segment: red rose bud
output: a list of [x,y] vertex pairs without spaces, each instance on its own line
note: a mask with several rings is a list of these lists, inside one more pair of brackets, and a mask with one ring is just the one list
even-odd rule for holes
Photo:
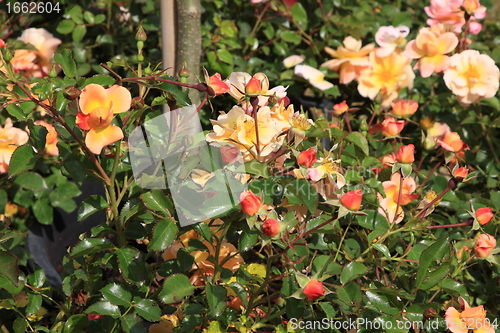
[[240,203],[243,212],[250,216],[254,216],[258,211],[262,203],[262,202],[261,198],[256,195],[250,190],[246,192],[241,193],[240,198]]
[[227,145],[220,148],[221,157],[224,164],[230,164],[235,162],[240,153],[240,149],[238,147],[232,146]]
[[303,292],[307,297],[309,301],[312,301],[317,299],[324,295],[325,291],[324,287],[322,282],[313,279],[308,282],[308,283],[304,289]]
[[311,168],[316,160],[317,162],[316,156],[316,152],[310,146],[310,148],[300,153],[297,159],[298,164],[306,167]]
[[273,237],[277,235],[280,231],[280,226],[278,221],[274,219],[269,219],[265,220],[263,225],[262,226],[262,230],[265,236]]
[[334,112],[336,115],[340,115],[348,111],[349,109],[349,108],[345,100],[340,103],[334,105],[333,108]]
[[261,91],[261,85],[260,80],[254,77],[252,77],[245,87],[245,93],[248,94],[252,95],[259,94]]
[[347,208],[352,211],[356,211],[360,209],[362,198],[363,193],[361,189],[358,189],[351,191],[344,194],[340,200],[343,206]]
[[413,144],[409,144],[411,145],[403,146],[399,147],[399,149],[396,155],[396,158],[397,162],[403,163],[405,164],[409,164],[413,163],[415,159],[414,156],[414,150],[415,148]]
[[467,178],[468,173],[468,169],[464,168],[465,167],[460,167],[453,172],[453,176],[460,182]]
[[489,223],[493,217],[492,209],[489,207],[484,207],[486,208],[481,208],[476,210],[476,218],[480,224],[484,226],[485,225]]
[[217,95],[223,94],[229,91],[230,89],[229,85],[224,82],[221,78],[221,74],[217,73],[210,77],[209,76],[209,80],[207,84],[214,90],[216,96]]
[[74,86],[67,86],[63,91],[63,95],[66,99],[70,100],[74,100],[78,98],[80,96],[81,92],[79,89]]

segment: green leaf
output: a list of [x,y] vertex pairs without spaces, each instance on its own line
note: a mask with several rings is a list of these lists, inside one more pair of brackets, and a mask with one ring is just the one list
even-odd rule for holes
[[439,287],[454,297],[460,297],[458,296],[466,297],[469,295],[465,286],[458,282],[450,278],[445,279],[439,283]]
[[114,248],[114,245],[106,238],[89,238],[81,240],[72,250],[70,257],[72,258],[76,257],[89,255],[97,252]]
[[390,252],[386,245],[377,243],[375,244],[373,244],[372,247],[376,249],[380,252],[388,259],[392,258],[391,257]]
[[48,190],[48,187],[44,179],[39,174],[32,172],[26,172],[16,177],[15,182],[17,184],[24,188],[34,192]]
[[145,281],[147,269],[144,260],[144,255],[138,250],[134,248],[130,247],[126,247],[119,249],[115,252],[118,258],[119,267],[121,272],[123,276],[127,282],[132,283],[138,286],[142,286]]
[[93,13],[88,11],[86,11],[83,13],[83,17],[88,24],[94,24],[95,22],[95,18]]
[[134,304],[135,310],[138,314],[146,320],[153,322],[160,321],[161,314],[161,310],[157,303],[150,299],[141,299]]
[[445,262],[435,270],[433,272],[429,272],[427,277],[422,283],[419,288],[419,289],[423,290],[427,290],[433,287],[443,280],[449,272],[451,263],[449,262]]
[[6,105],[6,108],[9,114],[13,117],[19,120],[25,121],[27,118],[23,111],[20,107],[13,103]]
[[373,320],[373,326],[377,327],[386,328],[384,331],[386,333],[407,333],[408,329],[403,325],[404,326],[401,326],[401,322],[396,321],[395,317],[385,316],[381,316],[376,318]]
[[87,31],[87,29],[85,25],[78,25],[73,29],[72,36],[73,41],[78,43],[81,42]]
[[23,333],[27,332],[26,326],[27,326],[26,320],[22,318],[17,318],[14,320],[13,327],[14,333]]
[[150,250],[157,251],[163,251],[172,244],[175,239],[178,232],[178,227],[173,219],[164,219],[156,224],[153,232],[153,236],[148,246]]
[[442,260],[446,254],[452,253],[450,250],[449,238],[444,238],[437,241],[422,252],[420,256],[419,265],[416,278],[416,288],[419,288],[429,273],[429,269],[433,263],[437,265],[436,260]]
[[34,294],[32,292],[28,293],[28,298],[29,302],[26,308],[26,315],[28,316],[33,314],[37,312],[40,308],[42,304],[42,298],[41,294]]
[[271,175],[270,176],[269,165],[266,163],[258,162],[258,161],[254,159],[249,162],[245,163],[245,168],[247,173],[257,175],[265,178],[269,178]]
[[242,227],[242,232],[239,244],[239,249],[242,253],[243,252],[247,251],[253,247],[258,243],[259,233],[255,228],[251,229],[249,228],[248,224],[244,223]]
[[115,79],[107,75],[99,74],[97,75],[95,75],[90,78],[86,79],[84,84],[83,87],[87,86],[89,84],[96,84],[104,86],[109,86],[114,84],[115,83]]
[[109,205],[103,197],[99,195],[91,195],[84,200],[81,204],[78,211],[78,221],[84,220],[93,214],[103,209],[108,209]]
[[193,294],[194,288],[187,276],[181,274],[177,274],[169,277],[164,281],[163,288],[158,297],[163,303],[168,304],[180,302],[182,299]]
[[311,213],[314,213],[317,207],[318,201],[318,194],[309,182],[305,179],[296,179],[291,182],[285,187],[287,191],[297,198],[308,208]]
[[299,1],[291,7],[291,11],[293,19],[302,29],[307,30],[308,21],[307,12]]
[[293,31],[287,30],[281,34],[281,37],[284,41],[293,43],[294,44],[300,44],[302,40],[300,36],[300,35]]
[[70,182],[66,182],[58,186],[49,194],[49,198],[54,206],[57,202],[69,201],[68,200],[73,198],[81,194],[81,192],[77,186],[74,183]]
[[52,224],[53,220],[53,208],[50,204],[48,198],[45,197],[36,201],[34,205],[32,206],[35,217],[41,224],[49,225]]
[[158,189],[154,189],[141,195],[141,198],[148,209],[155,211],[159,211],[163,213],[163,215],[167,217],[171,217],[174,210],[173,204],[168,197],[164,194],[162,190]]
[[223,49],[221,49],[217,51],[217,55],[220,60],[231,65],[234,63],[234,55],[229,52],[230,51]]
[[102,288],[101,292],[106,300],[115,305],[121,305],[126,307],[130,306],[132,298],[132,294],[121,286],[115,283],[111,283]]
[[221,315],[226,306],[226,300],[225,302],[226,294],[226,289],[222,286],[213,286],[210,284],[206,284],[207,301],[208,301],[211,316],[217,317]]
[[56,54],[54,58],[56,62],[60,65],[61,65],[62,69],[66,75],[72,78],[75,77],[76,73],[76,65],[73,59],[71,50],[69,49],[60,49]]
[[56,28],[56,31],[61,34],[68,34],[72,32],[75,26],[75,23],[71,20],[61,20]]
[[88,316],[83,314],[79,314],[77,315],[73,315],[68,319],[64,325],[63,333],[78,333],[83,332],[84,328],[85,329],[89,322],[88,320]]
[[30,136],[33,141],[35,149],[40,152],[41,152],[45,149],[46,141],[46,137],[48,133],[47,129],[43,126],[39,125],[34,125],[33,121],[29,120],[28,125],[30,132]]
[[25,171],[33,169],[37,160],[40,156],[36,154],[31,146],[25,145],[26,146],[21,146],[16,149],[12,155],[9,167],[9,177],[15,176]]
[[86,309],[85,313],[90,314],[99,314],[107,316],[111,316],[113,318],[119,318],[121,314],[118,306],[114,305],[107,301],[103,301],[95,303]]
[[364,136],[359,132],[352,132],[345,138],[349,141],[353,143],[357,146],[363,151],[365,155],[369,155],[369,147],[368,142],[365,136]]
[[19,277],[18,258],[11,254],[0,249],[0,275],[2,275],[9,279],[14,285],[16,288],[19,284]]
[[383,313],[394,316],[397,316],[400,312],[400,310],[394,306],[394,305],[386,296],[382,295],[369,291],[368,292],[367,290],[366,295],[370,301],[370,303]]
[[120,318],[121,325],[124,332],[127,333],[145,333],[147,332],[142,322],[142,321],[137,315],[133,314],[128,314]]
[[[187,91],[182,91],[182,89],[178,86],[174,84],[170,83],[162,83],[159,88],[164,90],[168,92],[174,96],[177,102],[177,105],[181,107],[191,105],[191,102],[188,96],[188,95]],[[171,77],[167,75],[162,75],[161,78],[170,80],[175,81],[175,78]]]
[[343,268],[341,275],[340,280],[342,284],[346,284],[350,281],[358,277],[363,275],[367,272],[367,268],[364,264],[357,262],[352,262]]
[[79,161],[73,159],[69,159],[65,161],[64,160],[63,165],[65,169],[69,174],[74,181],[80,183],[85,179],[85,169]]

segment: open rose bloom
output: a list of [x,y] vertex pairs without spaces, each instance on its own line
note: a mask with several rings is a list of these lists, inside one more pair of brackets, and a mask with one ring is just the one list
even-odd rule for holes
[[471,308],[467,302],[462,297],[460,300],[463,305],[463,310],[460,312],[453,307],[449,307],[446,311],[445,316],[447,327],[452,333],[468,333],[470,329],[475,333],[495,333],[495,328],[492,323],[486,317],[486,312],[483,307],[483,305]]
[[7,173],[9,166],[11,157],[14,152],[18,146],[24,145],[28,140],[28,134],[24,131],[18,128],[13,127],[13,123],[11,119],[7,118],[3,127],[3,129],[0,125],[0,173]]
[[51,67],[50,63],[52,58],[61,42],[61,40],[56,38],[46,30],[42,28],[38,29],[34,28],[29,28],[22,33],[22,34],[18,39],[26,43],[34,46],[36,50],[19,49],[15,51],[14,56],[11,63],[16,71],[22,71],[27,77],[43,77],[47,75]]

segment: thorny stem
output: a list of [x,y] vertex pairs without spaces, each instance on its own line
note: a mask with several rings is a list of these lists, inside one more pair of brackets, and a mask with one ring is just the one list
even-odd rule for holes
[[445,228],[458,227],[467,226],[472,225],[472,224],[474,220],[473,218],[470,218],[465,222],[455,224],[441,225],[428,226],[427,229]]

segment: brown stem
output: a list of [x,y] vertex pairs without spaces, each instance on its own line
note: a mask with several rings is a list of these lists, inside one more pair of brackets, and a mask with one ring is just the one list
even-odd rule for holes
[[444,160],[442,159],[438,161],[427,175],[423,182],[419,185],[421,185],[425,184],[430,177],[438,167]]
[[250,101],[251,101],[252,106],[253,110],[252,111],[252,115],[254,120],[256,137],[256,144],[255,142],[258,157],[260,158],[260,144],[258,128],[258,120],[257,116],[258,106],[258,97],[252,97]]
[[443,225],[428,226],[427,229],[445,228],[456,227],[468,226],[473,224],[474,218],[470,218],[465,222],[453,224]]
[[345,112],[344,115],[344,120],[348,129],[348,132],[351,133],[352,133],[352,130],[350,122],[350,117],[348,112]]

